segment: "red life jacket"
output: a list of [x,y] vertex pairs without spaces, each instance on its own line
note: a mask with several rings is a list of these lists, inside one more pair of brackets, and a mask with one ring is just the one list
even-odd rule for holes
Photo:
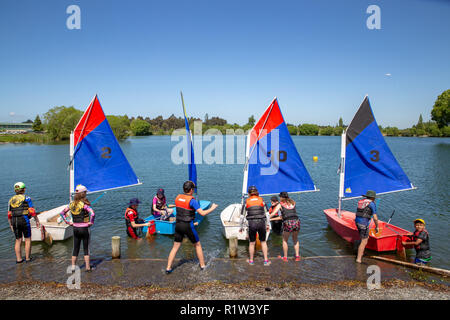
[[[131,221],[128,215],[129,212],[131,211],[133,214],[133,221],[137,221],[135,220],[138,219],[138,215],[137,211],[131,208],[127,208],[125,212],[125,216],[126,226],[132,228]],[[133,229],[135,229],[134,227]]]
[[256,219],[263,219],[266,217],[264,207],[265,207],[264,202],[262,198],[258,196],[250,196],[246,201],[247,217],[246,215],[247,220]]
[[195,209],[191,208],[190,205],[190,200],[195,199],[193,196],[184,194],[180,194],[176,197],[175,201],[176,211],[176,221],[190,222],[194,220],[195,218]]

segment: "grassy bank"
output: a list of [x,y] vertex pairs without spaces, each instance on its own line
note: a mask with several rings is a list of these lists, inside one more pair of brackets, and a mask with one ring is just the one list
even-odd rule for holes
[[25,134],[1,134],[0,137],[0,143],[50,143],[51,141],[47,135],[46,134],[34,133],[27,133]]

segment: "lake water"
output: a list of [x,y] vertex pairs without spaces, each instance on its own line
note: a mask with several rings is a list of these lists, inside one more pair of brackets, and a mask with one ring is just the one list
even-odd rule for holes
[[[137,197],[143,202],[138,209],[141,217],[149,215],[152,199],[157,189],[163,187],[170,204],[182,189],[182,184],[187,178],[187,165],[174,165],[171,159],[171,149],[177,144],[167,136],[151,136],[147,137],[133,137],[121,143],[122,149],[143,185],[108,192],[92,206],[96,213],[95,224],[92,228],[91,253],[93,257],[106,258],[111,255],[111,236],[121,236],[122,256],[126,258],[167,258],[173,243],[173,237],[160,235],[151,240],[136,241],[126,237],[124,211],[130,198]],[[387,137],[386,140],[392,151],[417,190],[383,195],[379,203],[379,217],[384,220],[388,219],[393,209],[397,211],[391,223],[408,230],[413,231],[413,220],[418,217],[425,219],[431,239],[432,266],[450,269],[450,263],[448,257],[449,227],[450,153],[450,138],[419,138]],[[0,220],[0,259],[15,259],[13,248],[14,238],[7,221],[6,215],[8,199],[13,195],[14,182],[23,181],[27,186],[27,193],[32,199],[37,211],[47,210],[68,202],[69,181],[67,168],[69,145],[0,144],[0,201],[4,206],[4,218]],[[302,224],[300,235],[300,249],[303,256],[326,256],[355,254],[352,246],[336,235],[328,225],[322,209],[337,207],[338,185],[339,179],[337,172],[340,159],[340,137],[312,137],[294,136],[293,140],[313,180],[320,191],[292,196],[297,202]],[[228,204],[240,202],[243,164],[197,164],[199,192],[199,199],[213,201],[219,205],[218,209],[205,218],[198,230],[206,258],[228,256],[228,243],[223,234],[219,214]],[[72,238],[62,242],[54,242],[52,247],[39,243],[33,244],[32,254],[39,258],[70,258],[72,250]],[[274,257],[282,253],[281,237],[272,234],[269,240],[269,256]],[[193,258],[195,254],[191,244],[184,244],[176,258]],[[248,253],[248,243],[241,242],[238,254],[245,257]],[[344,201],[344,209],[355,210],[357,200]],[[93,194],[88,197],[93,201],[100,194]],[[318,162],[313,162],[313,156],[318,156]],[[408,255],[413,256],[415,251],[409,250]],[[294,255],[291,247],[288,254]],[[204,148],[210,143],[204,142]]]

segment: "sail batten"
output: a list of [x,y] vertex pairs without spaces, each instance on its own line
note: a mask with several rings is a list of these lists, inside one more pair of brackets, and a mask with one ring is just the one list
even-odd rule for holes
[[344,184],[344,188],[343,198],[347,199],[360,197],[368,190],[374,190],[377,194],[381,194],[414,189],[411,183],[389,148],[379,128],[370,105],[368,96],[366,96],[352,121],[346,131],[345,147]]

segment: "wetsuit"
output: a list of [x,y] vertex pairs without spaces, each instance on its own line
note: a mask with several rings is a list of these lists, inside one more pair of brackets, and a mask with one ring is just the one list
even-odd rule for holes
[[72,256],[78,256],[80,249],[81,243],[83,243],[84,256],[90,255],[89,245],[90,241],[90,227],[94,222],[95,214],[91,207],[83,202],[82,200],[77,203],[73,202],[63,210],[60,214],[64,221],[68,224],[71,222],[66,218],[66,214],[69,210],[72,216],[73,226],[73,252]]
[[249,230],[249,238],[250,242],[256,242],[256,234],[258,234],[260,241],[266,241],[266,223],[265,206],[264,202],[262,198],[258,196],[250,196],[246,201],[246,207],[247,213],[246,218],[248,222]]
[[194,225],[195,213],[200,207],[198,201],[193,197],[189,195],[185,194],[181,194],[176,197],[175,201],[176,211],[176,218],[175,229],[174,242],[181,242],[186,235],[190,241],[194,244],[200,241],[199,237]]
[[36,215],[31,198],[23,194],[17,194],[10,198],[8,205],[8,217],[11,221],[16,239],[29,238],[31,237],[31,233],[30,216],[35,217]]
[[127,208],[125,214],[125,220],[127,228],[127,235],[134,239],[138,239],[142,237],[142,227],[133,228],[132,224],[130,223],[133,222],[133,221],[138,224],[142,224],[146,222],[145,221],[139,218],[137,210],[135,210],[131,208]]

